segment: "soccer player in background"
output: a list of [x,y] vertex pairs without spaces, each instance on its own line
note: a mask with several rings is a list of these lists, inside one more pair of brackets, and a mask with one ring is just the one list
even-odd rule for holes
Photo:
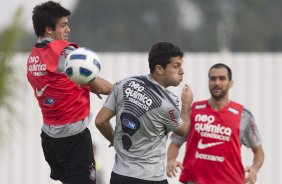
[[[181,96],[182,106],[180,112],[179,107],[179,99],[166,88],[170,86],[178,86],[183,78],[184,71],[182,67],[183,59],[183,52],[176,46],[167,42],[161,42],[153,45],[149,53],[149,62],[150,74],[141,76],[135,76],[127,78],[115,84],[112,92],[97,116],[95,122],[97,127],[104,136],[115,147],[116,153],[115,162],[110,181],[111,184],[167,184],[165,172],[165,163],[167,135],[169,131],[173,131],[179,135],[186,135],[189,124],[189,109],[192,102],[193,96],[189,86],[185,84]],[[116,115],[116,126],[114,132],[109,120]]]
[[[243,106],[229,99],[229,90],[233,85],[231,69],[227,65],[219,63],[212,66],[209,71],[208,75],[209,79],[209,87],[211,99],[202,101],[194,102],[191,108],[191,124],[187,139],[185,157],[183,163],[176,161],[180,147],[186,141],[186,137],[182,137],[172,134],[170,137],[172,141],[168,148],[167,169],[167,174],[169,177],[176,176],[178,166],[182,169],[180,177],[181,182],[187,184],[234,184],[255,183],[257,174],[263,163],[264,159],[264,152],[261,143],[261,139],[252,114]],[[249,167],[243,168],[240,149],[242,144],[251,149],[254,155],[253,164]],[[246,171],[246,180],[245,174]]]
[[42,146],[45,158],[51,169],[50,177],[55,180],[59,180],[64,183],[73,184],[94,184],[96,176],[95,169],[95,162],[92,150],[92,141],[90,132],[87,127],[91,120],[90,105],[90,91],[97,94],[110,94],[112,88],[112,84],[98,76],[87,85],[81,86],[69,80],[64,72],[65,62],[66,56],[73,50],[79,46],[68,41],[70,30],[68,22],[68,16],[72,13],[63,7],[58,3],[52,1],[48,1],[34,7],[32,19],[35,33],[38,38],[37,42],[32,49],[27,62],[27,78],[31,85],[43,116],[43,123],[41,136],[42,140]]

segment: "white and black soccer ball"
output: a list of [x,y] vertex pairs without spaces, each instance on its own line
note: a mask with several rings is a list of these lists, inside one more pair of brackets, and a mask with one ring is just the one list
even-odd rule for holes
[[66,63],[65,72],[69,79],[77,83],[82,85],[87,83],[94,79],[99,74],[101,67],[101,61],[99,57],[95,52],[90,49],[83,47],[82,47],[70,52],[67,57],[66,59]]

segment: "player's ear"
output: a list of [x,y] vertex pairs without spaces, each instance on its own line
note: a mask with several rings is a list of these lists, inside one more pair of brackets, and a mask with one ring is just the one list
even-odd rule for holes
[[164,68],[160,65],[156,65],[155,68],[156,73],[159,74],[163,74],[164,72]]
[[51,35],[52,31],[53,31],[51,27],[47,26],[46,28],[45,26],[45,33],[49,35]]
[[232,88],[234,84],[235,83],[231,80],[229,84],[229,88]]

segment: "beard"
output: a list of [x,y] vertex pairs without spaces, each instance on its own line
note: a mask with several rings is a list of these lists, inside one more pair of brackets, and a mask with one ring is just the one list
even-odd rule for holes
[[228,91],[228,90],[217,89],[215,90],[220,90],[220,92],[216,92],[212,91],[216,89],[210,89],[210,93],[212,97],[213,98],[217,101],[218,101],[224,98],[226,95]]

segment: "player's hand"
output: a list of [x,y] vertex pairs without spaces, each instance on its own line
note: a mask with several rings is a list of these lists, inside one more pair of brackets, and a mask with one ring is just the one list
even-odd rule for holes
[[167,176],[171,178],[172,177],[176,177],[176,176],[178,172],[178,168],[183,169],[183,167],[182,163],[179,162],[175,160],[171,160],[173,161],[168,161],[166,171]]
[[182,104],[188,105],[188,107],[190,107],[193,101],[193,94],[191,89],[189,85],[185,84],[185,86],[184,86],[182,91],[181,98]]
[[246,167],[245,166],[244,170],[246,174],[245,184],[246,183],[247,184],[254,184],[256,182],[257,176],[257,171],[254,167],[250,166]]

